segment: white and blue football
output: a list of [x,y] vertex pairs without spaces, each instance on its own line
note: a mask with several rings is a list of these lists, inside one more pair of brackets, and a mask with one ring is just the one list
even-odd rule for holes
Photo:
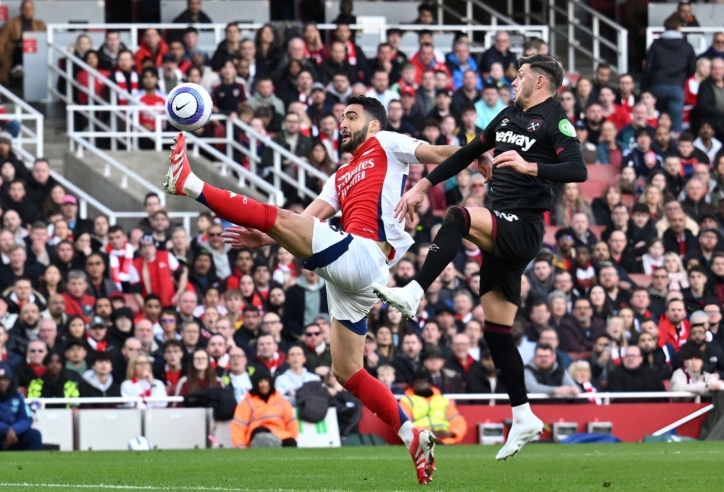
[[184,83],[173,88],[167,97],[165,106],[168,119],[174,127],[184,131],[194,131],[204,126],[208,121],[211,115],[213,108],[213,103],[210,95],[204,88],[197,84],[191,83]]
[[150,442],[146,437],[142,436],[138,436],[133,438],[129,441],[127,446],[129,450],[136,451],[147,451],[152,450],[152,446]]

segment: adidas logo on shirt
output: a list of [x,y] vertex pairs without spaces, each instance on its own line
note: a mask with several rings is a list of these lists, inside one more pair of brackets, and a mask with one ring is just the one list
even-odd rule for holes
[[531,147],[536,141],[536,139],[514,133],[513,131],[508,131],[504,132],[500,131],[496,133],[496,142],[507,143],[521,147],[523,151],[528,151]]

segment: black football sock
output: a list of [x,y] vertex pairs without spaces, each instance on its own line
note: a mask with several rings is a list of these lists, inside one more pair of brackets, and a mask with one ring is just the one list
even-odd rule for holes
[[463,207],[452,207],[447,212],[441,227],[436,236],[434,242],[431,246],[421,270],[414,278],[425,292],[458,253],[462,243],[462,239],[470,232],[470,213]]
[[528,399],[525,385],[523,361],[513,339],[511,326],[506,326],[486,321],[484,329],[484,338],[490,351],[495,366],[500,372],[500,378],[509,396],[511,406],[515,407],[527,403]]

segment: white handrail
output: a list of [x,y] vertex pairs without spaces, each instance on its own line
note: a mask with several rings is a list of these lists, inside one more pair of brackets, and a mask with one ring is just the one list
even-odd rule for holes
[[[26,102],[19,98],[5,87],[0,84],[0,94],[4,102],[11,102],[14,106],[14,113],[0,114],[0,120],[17,120],[21,122],[20,133],[17,138],[13,138],[13,147],[27,160],[32,161],[36,156],[44,156],[44,115],[31,106]],[[23,147],[24,142],[35,146],[35,152],[33,155]],[[35,132],[22,123],[31,120],[35,122]]]
[[[711,44],[711,38],[717,33],[723,32],[724,28],[720,27],[682,27],[681,32],[686,35],[686,39],[692,46],[696,54],[699,55],[708,49]],[[646,47],[649,48],[655,39],[659,38],[665,30],[662,26],[655,26],[646,28]]]
[[[561,398],[553,397],[547,394],[533,393],[528,394],[528,399],[537,400],[563,401],[573,399],[587,400],[593,398],[603,399],[608,405],[609,400],[620,399],[638,399],[642,400],[649,399],[691,398],[698,396],[692,392],[635,392],[627,393],[623,392],[611,393],[584,393],[574,397]],[[82,397],[80,398],[26,398],[26,402],[30,404],[36,402],[43,404],[60,404],[64,405],[89,404],[100,404],[156,402],[178,403],[183,401],[183,397],[152,397],[147,398],[137,397]],[[449,399],[458,401],[475,400],[509,400],[508,394],[443,394]],[[405,395],[395,395],[397,399],[401,399]]]

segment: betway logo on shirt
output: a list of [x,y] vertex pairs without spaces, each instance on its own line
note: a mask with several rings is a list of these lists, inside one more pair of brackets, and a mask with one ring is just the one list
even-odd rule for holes
[[496,134],[496,142],[507,143],[521,147],[523,151],[528,151],[531,147],[536,141],[536,139],[514,133],[513,131],[497,131]]

